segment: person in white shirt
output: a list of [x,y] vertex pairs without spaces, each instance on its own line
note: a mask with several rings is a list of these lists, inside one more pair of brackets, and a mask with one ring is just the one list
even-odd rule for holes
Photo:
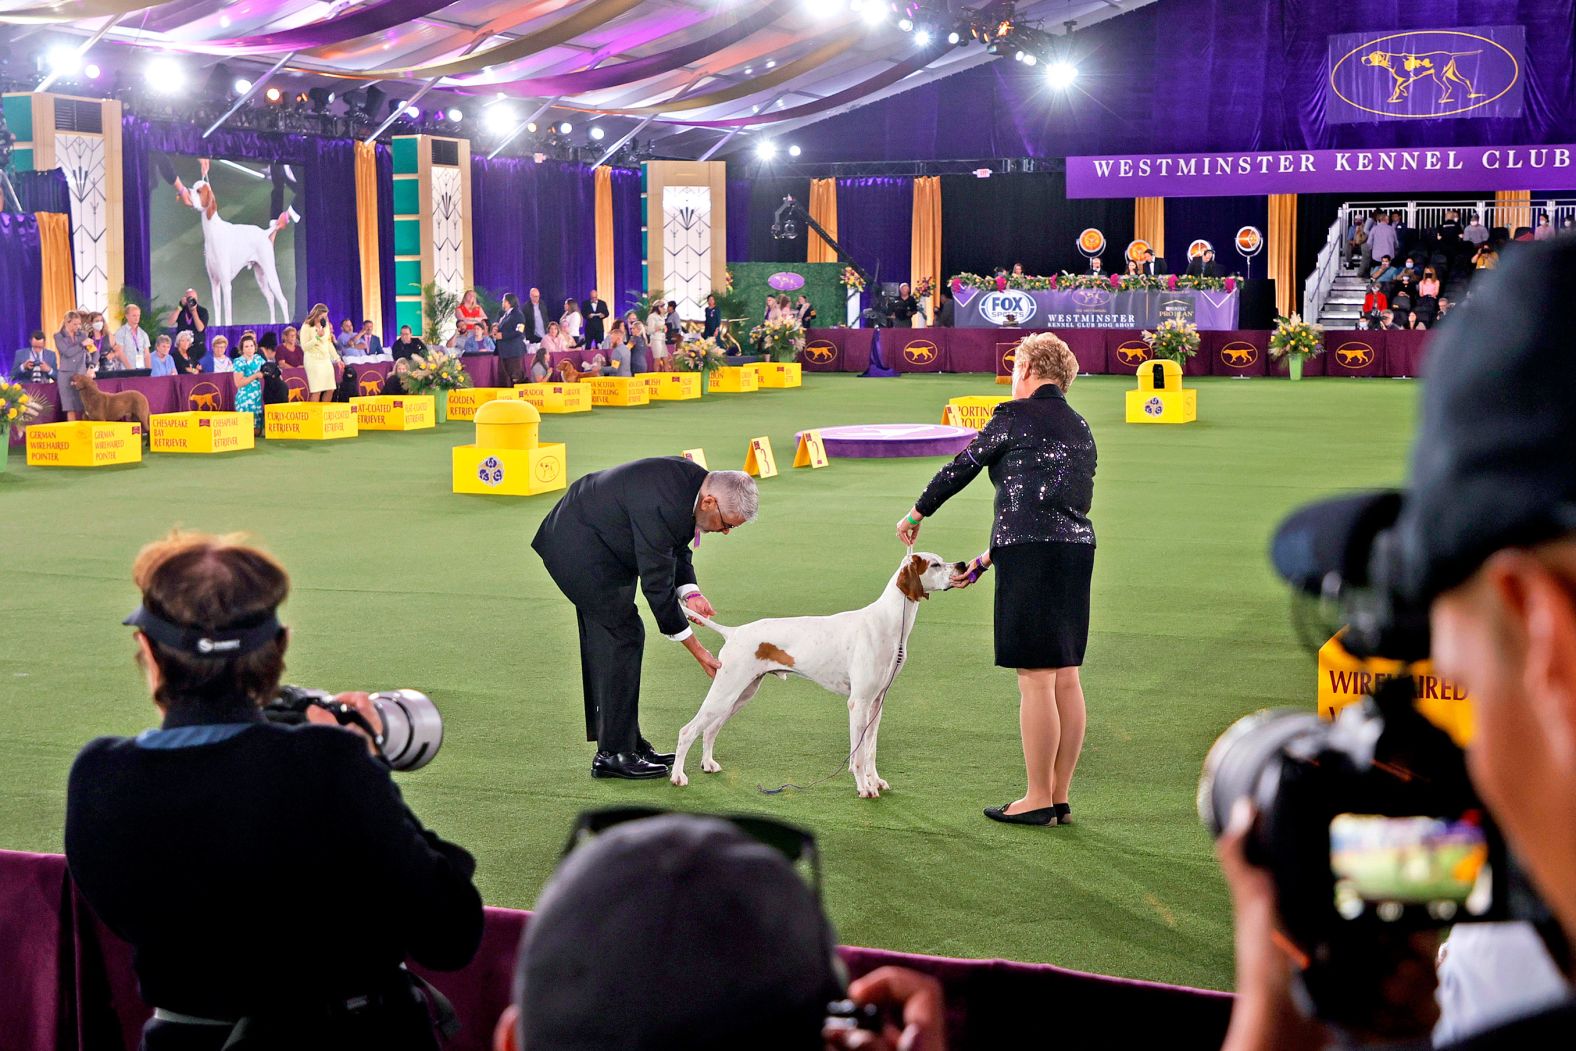
[[216,335],[211,342],[211,353],[213,364],[212,373],[228,373],[233,372],[233,363],[228,353],[228,338],[222,335]]
[[146,333],[140,328],[141,308],[134,303],[126,307],[124,324],[111,337],[109,357],[115,370],[146,369],[150,367],[150,342]]
[[583,316],[580,311],[577,301],[571,298],[565,300],[563,313],[560,319],[560,325],[563,336],[571,347],[583,345],[584,329]]

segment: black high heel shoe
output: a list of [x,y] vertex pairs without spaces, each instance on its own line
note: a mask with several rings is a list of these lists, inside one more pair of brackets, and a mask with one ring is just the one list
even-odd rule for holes
[[1069,825],[1073,824],[1070,812],[1070,804],[1066,803],[1054,804],[1051,809],[1055,812],[1056,822],[1060,825]]
[[1055,806],[1010,814],[1006,812],[1012,801],[999,806],[984,808],[983,812],[986,817],[995,821],[1012,824],[1044,826],[1057,824],[1057,810]]

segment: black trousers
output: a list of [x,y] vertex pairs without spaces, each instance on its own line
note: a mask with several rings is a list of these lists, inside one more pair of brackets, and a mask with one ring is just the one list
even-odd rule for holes
[[596,740],[599,750],[615,753],[634,751],[640,738],[639,717],[640,680],[645,630],[633,601],[635,588],[621,589],[618,605],[576,606],[580,645],[587,740]]
[[507,386],[511,387],[517,384],[527,382],[524,365],[524,357],[507,357],[499,356],[499,365],[502,378]]

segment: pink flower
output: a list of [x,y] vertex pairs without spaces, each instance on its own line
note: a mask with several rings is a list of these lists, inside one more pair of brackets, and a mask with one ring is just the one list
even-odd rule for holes
[[1109,281],[1113,289],[1120,289],[1121,285],[1121,275],[1114,273],[1110,275]]
[[995,286],[997,291],[1000,292],[1005,291],[1007,287],[1007,278],[1003,275],[997,275],[995,279]]
[[1230,277],[1226,277],[1224,282],[1226,291],[1231,292],[1235,291],[1236,287],[1236,281],[1234,277]]
[[1177,275],[1173,274],[1169,274],[1167,280],[1167,289],[1174,292],[1178,287]]
[[950,282],[950,286],[954,294],[958,293],[963,287],[961,280],[955,276]]
[[1055,291],[1058,287],[1058,275],[1052,274],[1049,278],[1049,289]]

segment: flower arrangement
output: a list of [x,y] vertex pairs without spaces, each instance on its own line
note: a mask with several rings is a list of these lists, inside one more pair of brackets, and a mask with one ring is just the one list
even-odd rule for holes
[[771,360],[778,362],[793,362],[805,347],[806,341],[803,326],[796,317],[788,316],[762,323],[751,330],[751,338]]
[[450,355],[440,349],[431,349],[425,356],[418,354],[412,355],[410,371],[401,378],[406,390],[413,394],[431,394],[466,388],[472,385],[471,377],[465,372],[459,357]]
[[863,291],[865,287],[865,281],[853,267],[845,266],[840,277],[841,283],[845,286],[849,293],[858,293]]
[[[11,426],[24,426],[32,420],[40,413],[42,406],[29,395],[21,383],[11,383],[0,379],[0,436],[4,436]],[[0,457],[5,454],[4,444],[0,444]]]
[[913,286],[912,292],[915,297],[923,301],[930,298],[934,293],[934,283],[928,275],[919,279]]
[[1162,322],[1154,332],[1144,331],[1142,337],[1156,358],[1166,358],[1183,364],[1197,353],[1200,345],[1199,330],[1195,324],[1173,318]]
[[1269,342],[1268,350],[1271,357],[1277,361],[1292,355],[1302,357],[1315,356],[1323,352],[1323,329],[1320,325],[1303,321],[1298,314],[1294,313],[1288,317],[1282,316],[1276,318],[1276,325]]
[[673,355],[674,368],[679,372],[702,373],[712,373],[724,365],[724,353],[714,339],[698,339],[684,342],[675,349]]
[[440,287],[433,281],[422,286],[424,313],[423,339],[430,344],[443,344],[456,329],[455,311],[463,298],[460,294]]
[[[1235,278],[1206,277],[1183,275],[1167,275],[1163,276],[1077,273],[1064,272],[1060,275],[1040,276],[1017,275],[1005,277],[1006,288],[1028,291],[1050,291],[1086,288],[1123,291],[1153,291],[1185,289],[1207,291],[1234,291],[1237,283]],[[952,278],[950,283],[955,293],[966,287],[986,291],[996,291],[998,279],[971,273],[960,273]]]

